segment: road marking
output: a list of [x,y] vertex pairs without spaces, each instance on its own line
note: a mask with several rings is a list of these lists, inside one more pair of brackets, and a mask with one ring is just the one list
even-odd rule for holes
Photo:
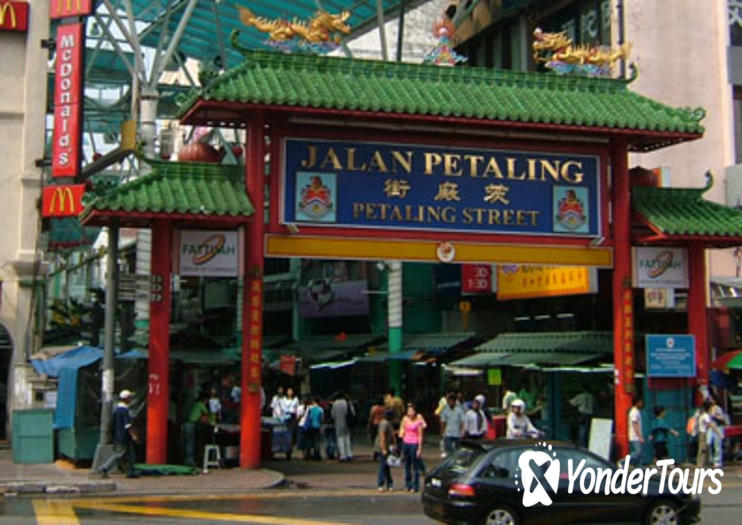
[[[269,525],[351,525],[346,523],[309,520],[284,517],[259,515],[218,513],[192,510],[145,506],[125,505],[109,503],[99,503],[88,505],[75,505],[79,507],[111,512],[126,513],[147,516],[170,517],[185,519],[199,519],[245,523],[257,523]],[[61,524],[58,520],[55,524]]]
[[80,525],[80,522],[71,505],[68,501],[62,500],[36,499],[32,501],[34,509],[37,525]]

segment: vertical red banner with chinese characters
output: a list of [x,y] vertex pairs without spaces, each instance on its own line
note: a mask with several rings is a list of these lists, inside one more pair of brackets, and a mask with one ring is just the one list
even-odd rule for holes
[[81,157],[82,108],[83,94],[82,74],[84,46],[84,22],[75,24],[60,25],[57,30],[54,103],[55,103],[52,157],[52,177],[74,177],[79,173]]
[[262,349],[262,327],[263,293],[263,284],[262,277],[252,277],[247,280],[247,285],[249,288],[249,303],[247,311],[248,326],[249,326],[247,346],[247,379],[246,383],[248,390],[256,391],[260,389],[261,379]]
[[50,19],[56,19],[80,16],[87,16],[92,14],[95,4],[94,0],[52,0],[50,7]]
[[621,307],[621,313],[623,320],[623,356],[624,364],[623,368],[624,376],[623,386],[626,394],[634,394],[634,336],[633,293],[631,288],[623,290],[623,299]]

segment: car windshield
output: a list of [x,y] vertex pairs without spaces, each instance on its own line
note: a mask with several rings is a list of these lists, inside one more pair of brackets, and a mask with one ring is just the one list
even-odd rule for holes
[[440,468],[457,473],[465,473],[484,452],[483,449],[463,447],[458,449],[441,464]]

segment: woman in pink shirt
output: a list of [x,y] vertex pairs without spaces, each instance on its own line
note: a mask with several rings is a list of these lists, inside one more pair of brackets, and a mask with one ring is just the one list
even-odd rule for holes
[[423,437],[424,430],[427,426],[424,419],[416,410],[413,404],[409,402],[406,414],[403,418],[400,427],[400,437],[402,440],[402,450],[405,466],[405,485],[408,492],[419,491],[419,480],[421,461]]

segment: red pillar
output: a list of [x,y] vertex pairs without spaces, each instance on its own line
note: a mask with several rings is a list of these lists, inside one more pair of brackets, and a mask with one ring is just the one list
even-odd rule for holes
[[167,463],[169,389],[169,352],[170,348],[169,333],[171,297],[170,292],[171,273],[172,225],[169,221],[155,221],[152,226],[151,268],[150,281],[151,296],[150,302],[149,342],[146,451],[146,461],[150,464],[162,464]]
[[631,406],[634,389],[634,325],[631,265],[630,214],[630,197],[627,150],[626,141],[620,141],[615,144],[612,151],[612,185],[614,253],[613,286],[614,342],[615,385],[614,400],[617,457],[622,457],[628,454],[628,412]]
[[243,287],[242,354],[241,382],[242,386],[241,419],[240,464],[241,468],[258,468],[260,464],[260,427],[262,340],[263,308],[263,244],[265,167],[264,119],[262,115],[254,115],[249,124],[246,151],[246,183],[247,191],[254,208],[254,215],[245,229],[245,261]]
[[697,372],[696,376],[698,386],[708,386],[709,372],[709,351],[707,305],[707,291],[705,250],[702,244],[692,243],[689,247],[689,279],[688,302],[688,321],[689,333],[695,336]]

